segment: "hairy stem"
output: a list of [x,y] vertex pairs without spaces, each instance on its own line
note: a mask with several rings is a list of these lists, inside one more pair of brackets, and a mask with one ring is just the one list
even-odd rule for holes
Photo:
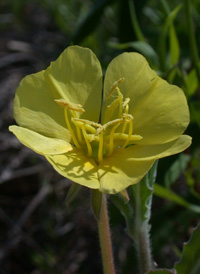
[[102,201],[101,212],[100,217],[98,223],[99,232],[100,242],[102,257],[104,274],[115,274],[115,271],[114,262],[112,249],[111,236],[109,224],[109,220],[108,216],[107,207],[106,197],[104,193],[102,196]]

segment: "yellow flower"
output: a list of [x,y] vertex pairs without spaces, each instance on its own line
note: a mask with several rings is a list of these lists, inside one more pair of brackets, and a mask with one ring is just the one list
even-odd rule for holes
[[67,48],[56,61],[52,63],[46,70],[25,77],[18,87],[14,101],[14,116],[19,126],[10,126],[10,129],[22,143],[36,152],[45,156],[57,172],[77,183],[93,189],[98,189],[102,192],[111,194],[119,192],[125,189],[130,185],[138,183],[157,159],[181,152],[191,144],[191,137],[182,134],[185,130],[189,122],[189,112],[185,96],[181,89],[162,80],[149,66],[144,57],[137,53],[124,53],[113,59],[106,72],[103,91],[102,95],[102,72],[100,64],[97,58],[89,49],[76,46]]

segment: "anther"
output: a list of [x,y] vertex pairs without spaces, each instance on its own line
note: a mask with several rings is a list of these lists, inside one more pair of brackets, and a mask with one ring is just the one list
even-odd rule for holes
[[126,106],[127,106],[130,101],[130,98],[125,98],[125,99],[122,105],[124,109]]
[[100,128],[102,126],[99,124],[88,120],[76,118],[73,118],[71,119],[73,123],[77,126],[81,128],[83,124],[85,125],[85,129],[91,133],[94,134],[96,134],[96,129],[94,127]]
[[118,87],[118,85],[122,83],[123,81],[124,83],[125,78],[124,77],[122,78],[118,79],[120,80],[115,81],[111,88],[109,93],[106,98],[107,99],[109,99],[114,90]]
[[129,121],[134,119],[132,115],[131,114],[123,113],[122,118],[124,118],[125,121],[129,122]]
[[118,119],[117,119],[110,121],[103,125],[99,128],[97,129],[96,133],[99,134],[108,127],[110,126],[114,126],[115,125],[123,122],[125,120],[122,118]]
[[61,106],[61,107],[69,109],[75,111],[82,113],[85,112],[85,111],[81,105],[79,104],[72,103],[65,101],[67,100],[61,99],[55,99],[57,100],[53,100]]

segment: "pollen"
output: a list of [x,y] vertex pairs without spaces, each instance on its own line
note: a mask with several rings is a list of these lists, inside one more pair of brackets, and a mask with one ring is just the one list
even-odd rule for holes
[[94,158],[97,163],[101,163],[104,157],[110,157],[114,152],[121,151],[127,148],[127,146],[133,145],[142,139],[142,136],[133,133],[134,130],[133,117],[129,112],[129,106],[130,98],[123,99],[123,96],[118,86],[125,80],[123,77],[118,80],[114,82],[106,99],[106,100],[116,93],[115,99],[113,101],[107,108],[113,112],[117,113],[116,118],[102,125],[102,124],[92,121],[80,118],[81,114],[85,112],[84,108],[79,104],[72,103],[67,101],[63,99],[59,99],[55,100],[64,110],[64,114],[67,127],[70,133],[72,138],[71,142],[76,148],[84,151],[87,156]]

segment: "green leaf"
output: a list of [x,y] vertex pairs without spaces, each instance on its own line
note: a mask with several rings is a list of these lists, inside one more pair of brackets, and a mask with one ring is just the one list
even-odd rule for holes
[[159,197],[172,201],[186,208],[191,210],[196,213],[200,213],[200,206],[194,205],[189,203],[172,191],[162,186],[155,183],[154,186],[154,194]]
[[[148,222],[150,218],[151,214],[151,206],[152,202],[153,186],[155,181],[157,170],[157,163],[159,162],[156,162],[148,173],[142,181],[137,184],[130,187],[129,186],[129,191],[132,190],[134,195],[130,195],[130,201],[128,202],[123,198],[121,194],[114,195],[110,195],[111,200],[120,211],[121,213],[124,217],[126,221],[127,227],[127,233],[128,233],[130,237],[135,237],[133,236],[135,228],[134,221],[135,217],[134,216],[134,212],[136,215],[135,209],[137,209],[137,206],[142,209],[140,213],[139,219],[140,225],[144,222]],[[141,204],[137,204],[138,201]]]
[[70,206],[69,205],[75,198],[82,187],[81,185],[74,183],[73,183],[70,188],[67,194],[67,196],[65,200],[65,202],[66,206]]
[[185,154],[180,154],[178,158],[170,167],[166,173],[164,179],[165,185],[168,189],[169,188],[171,184],[175,182],[180,176],[181,174],[186,168],[191,157],[189,155]]
[[126,222],[127,229],[127,233],[130,237],[131,236],[133,227],[132,228],[133,222],[133,214],[134,210],[129,201],[128,203],[121,194],[116,194],[114,195],[110,195],[110,198],[112,202],[119,210],[124,218]]
[[200,226],[198,226],[194,231],[189,242],[184,245],[183,252],[182,256],[179,262],[175,264],[175,268],[177,272],[177,274],[196,274],[200,273]]
[[173,25],[170,26],[169,34],[170,50],[170,65],[172,65],[172,66],[178,62],[179,61],[180,53],[180,48],[179,43],[175,29]]
[[174,10],[169,13],[169,15],[168,15],[163,28],[164,34],[166,34],[168,30],[168,29],[171,25],[176,17],[178,13],[182,7],[182,4],[181,4],[177,6]]
[[[153,165],[153,166],[151,169],[144,178],[139,184],[133,186],[133,191],[135,191],[135,188],[138,187],[140,188],[141,208],[142,209],[141,214],[141,220],[142,222],[147,221],[147,223],[150,219],[151,215],[151,210],[152,200],[154,188],[154,183],[156,178],[158,161]],[[136,195],[138,194],[136,190]]]
[[[166,71],[166,51],[166,39],[168,32],[169,28],[172,26],[173,22],[181,8],[182,8],[182,5],[180,3],[174,10],[169,13],[165,21],[164,25],[162,29],[161,35],[159,43],[160,59],[160,61],[161,67],[163,71]],[[173,47],[175,42],[176,46],[177,47],[177,41],[174,40],[177,39],[173,36],[176,34],[172,31],[173,41]],[[177,50],[176,48],[177,51],[176,56],[178,52],[178,47]],[[177,56],[176,57],[177,59]]]
[[153,270],[146,273],[147,274],[176,274],[176,272],[172,270],[164,269],[155,269],[157,270]]
[[92,206],[94,214],[97,220],[98,221],[99,221],[101,213],[102,201],[102,193],[98,190],[94,189],[90,190],[92,191]]
[[185,80],[186,82],[187,90],[187,94],[189,98],[191,96],[194,95],[197,90],[198,86],[198,78],[196,73],[196,69],[192,69],[188,75],[187,75]]

